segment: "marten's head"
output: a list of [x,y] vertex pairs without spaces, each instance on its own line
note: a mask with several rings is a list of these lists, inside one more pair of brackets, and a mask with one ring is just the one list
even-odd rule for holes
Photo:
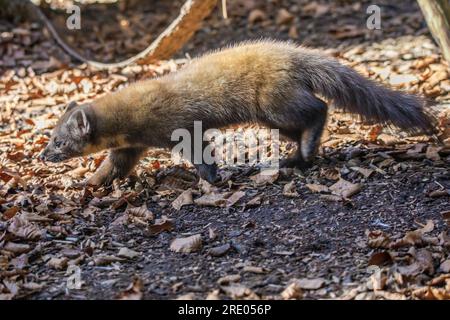
[[57,162],[63,161],[71,158],[85,155],[91,153],[92,149],[94,117],[89,105],[82,105],[78,106],[76,103],[72,102],[67,107],[65,112],[58,122],[52,133],[49,143],[40,155],[39,158],[44,161]]

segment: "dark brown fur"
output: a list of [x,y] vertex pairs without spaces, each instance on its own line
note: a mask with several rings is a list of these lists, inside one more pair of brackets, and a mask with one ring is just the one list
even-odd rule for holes
[[[194,60],[178,72],[158,78],[135,83],[120,91],[95,100],[92,104],[71,108],[64,115],[53,134],[53,139],[58,139],[62,132],[72,132],[76,139],[85,141],[79,152],[69,152],[61,158],[84,155],[106,149],[111,149],[109,157],[89,182],[95,184],[109,183],[115,178],[125,177],[138,161],[147,147],[172,147],[171,134],[175,129],[184,128],[192,131],[194,121],[202,121],[203,130],[250,122],[263,124],[271,128],[280,129],[280,133],[297,142],[299,146],[297,153],[283,163],[287,166],[304,166],[313,159],[326,121],[327,105],[319,96],[333,103],[339,108],[359,116],[368,121],[394,125],[408,132],[419,132],[432,133],[434,129],[432,118],[423,110],[424,105],[421,99],[412,95],[388,89],[362,76],[355,71],[324,55],[317,51],[282,42],[261,41],[243,44],[211,53]],[[198,165],[198,169],[201,176],[211,181],[215,181],[215,166]],[[51,142],[42,156],[57,153]],[[85,127],[80,112],[87,117],[89,132]],[[66,122],[71,122],[72,130],[63,130]],[[70,135],[63,134],[64,139],[70,139]]]

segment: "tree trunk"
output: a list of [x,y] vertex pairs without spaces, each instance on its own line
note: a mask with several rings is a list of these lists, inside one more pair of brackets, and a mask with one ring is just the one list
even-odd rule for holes
[[418,0],[418,3],[422,11],[427,23],[431,33],[436,41],[440,47],[443,55],[446,60],[450,63],[450,0]]

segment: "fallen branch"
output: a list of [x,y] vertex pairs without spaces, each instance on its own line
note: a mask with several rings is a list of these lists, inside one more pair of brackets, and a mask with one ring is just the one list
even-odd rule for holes
[[68,54],[77,60],[83,62],[92,67],[99,69],[107,69],[124,67],[135,62],[143,64],[169,58],[180,49],[184,46],[184,45],[200,27],[202,20],[208,16],[217,4],[217,0],[187,0],[182,7],[179,15],[149,46],[139,53],[132,57],[120,62],[114,63],[104,63],[87,59],[81,55],[64,42],[55,29],[51,22],[36,4],[29,2],[38,17],[44,24],[55,40]]

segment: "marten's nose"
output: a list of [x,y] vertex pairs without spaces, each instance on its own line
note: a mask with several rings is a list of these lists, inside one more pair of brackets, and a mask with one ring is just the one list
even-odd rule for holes
[[38,157],[39,160],[44,161],[46,160],[45,151],[45,150],[41,152]]

